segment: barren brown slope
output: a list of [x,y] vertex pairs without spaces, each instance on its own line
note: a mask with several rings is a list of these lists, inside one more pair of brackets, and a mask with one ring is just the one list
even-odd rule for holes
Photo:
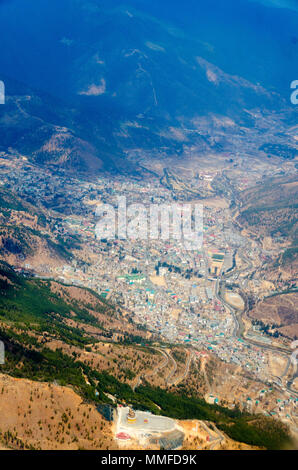
[[266,325],[274,325],[274,330],[279,332],[292,339],[298,337],[298,293],[287,293],[289,294],[277,295],[265,299],[255,306],[249,313],[249,317],[253,320],[257,320],[262,322]]
[[112,434],[112,425],[102,418],[94,405],[83,403],[82,398],[70,388],[46,383],[34,382],[30,380],[13,378],[6,375],[0,374],[0,445],[14,449],[49,449],[53,450],[58,449],[72,450],[85,449],[111,449],[116,448]]

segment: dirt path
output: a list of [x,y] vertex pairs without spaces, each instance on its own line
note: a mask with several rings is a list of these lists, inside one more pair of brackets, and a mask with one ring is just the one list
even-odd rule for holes
[[[225,441],[225,437],[224,436],[215,426],[211,429],[205,421],[199,421],[203,428],[208,434],[210,438],[210,446],[209,450],[215,450],[215,447],[219,446]],[[215,434],[216,436],[213,435]]]
[[161,353],[163,357],[163,361],[155,367],[152,371],[148,372],[145,374],[141,374],[136,378],[136,382],[134,386],[133,387],[133,392],[141,384],[142,380],[146,378],[147,377],[152,377],[157,374],[157,373],[168,365],[170,358],[170,357],[166,352],[159,348],[152,348]]
[[188,376],[190,369],[191,362],[194,356],[194,353],[192,352],[187,351],[187,356],[188,354],[186,365],[184,371],[181,376],[180,376],[171,382],[168,381],[168,385],[177,385],[180,383]]

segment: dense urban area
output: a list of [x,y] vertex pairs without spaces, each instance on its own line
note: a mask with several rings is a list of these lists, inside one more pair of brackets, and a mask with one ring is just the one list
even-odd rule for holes
[[[272,276],[272,266],[287,241],[281,234],[263,244],[242,224],[239,215],[241,207],[234,202],[240,192],[244,192],[266,178],[290,176],[293,167],[290,162],[275,166],[263,164],[258,169],[240,168],[231,161],[223,161],[222,168],[180,169],[175,171],[164,168],[159,176],[142,179],[135,178],[100,176],[89,180],[73,177],[61,170],[42,169],[28,162],[26,157],[2,154],[1,158],[2,177],[1,187],[16,194],[33,206],[42,209],[46,215],[34,220],[21,221],[34,231],[34,223],[45,228],[39,232],[46,237],[50,226],[53,241],[61,251],[65,261],[55,261],[41,252],[38,257],[20,253],[5,257],[17,273],[46,280],[53,279],[65,285],[88,288],[98,293],[101,299],[117,307],[122,316],[147,335],[139,340],[143,347],[147,341],[154,346],[162,361],[152,373],[164,374],[166,387],[176,387],[188,381],[195,367],[204,372],[207,385],[203,391],[206,402],[212,404],[225,404],[232,409],[236,406],[245,411],[279,419],[290,427],[295,436],[297,430],[297,405],[298,395],[295,365],[291,361],[291,342],[297,339],[297,322],[284,332],[281,325],[250,316],[259,306],[286,293],[295,296],[296,286],[295,279],[288,275]],[[136,231],[126,238],[99,239],[95,230],[99,220],[98,209],[107,203],[117,211],[118,198],[125,196],[127,207],[141,203],[147,209],[151,205],[192,204],[201,203],[203,207],[203,245],[191,250],[185,248],[185,240],[166,239],[145,237],[139,238]],[[119,426],[115,432],[122,446],[133,438],[144,444],[144,428],[134,434],[128,427],[135,425],[133,418],[130,424]],[[216,360],[222,373],[219,381],[206,372],[209,360]],[[146,382],[146,372],[139,371],[134,380],[134,388]],[[175,439],[181,440],[181,428],[173,426]],[[182,347],[176,358],[172,350],[175,346]],[[177,359],[185,353],[184,366]],[[215,440],[217,444],[222,442],[217,436]]]

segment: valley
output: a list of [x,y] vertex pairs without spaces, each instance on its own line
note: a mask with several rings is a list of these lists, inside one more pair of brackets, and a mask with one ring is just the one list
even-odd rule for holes
[[29,0],[0,0],[0,362],[0,450],[77,450],[118,451],[139,450],[204,451],[223,450],[282,450],[298,448],[297,285],[298,107],[296,101],[298,42],[298,12],[294,0],[188,0],[182,3],[175,0]]
[[[283,184],[292,192],[296,188],[292,174],[294,162],[272,163],[243,172],[231,162],[225,162],[223,169],[196,167],[192,161],[192,172],[176,163],[175,170],[170,171],[171,184],[153,176],[143,179],[104,175],[87,179],[73,178],[62,170],[54,175],[51,169],[44,170],[17,155],[9,160],[3,155],[1,196],[2,244],[2,272],[4,300],[1,316],[1,329],[4,342],[8,342],[8,362],[0,371],[16,377],[70,386],[87,403],[122,403],[160,413],[162,408],[141,398],[143,387],[165,390],[177,396],[202,398],[213,406],[219,405],[281,421],[291,430],[292,440],[297,438],[297,389],[294,366],[290,363],[291,342],[296,336],[295,278],[291,274],[295,256],[285,262],[281,249],[287,250],[290,242],[282,234],[264,247],[255,231],[255,227],[246,216],[247,197],[259,181],[274,177],[278,183],[281,171]],[[111,203],[116,209],[119,196],[127,196],[127,204],[170,204],[174,201],[179,204],[203,203],[203,245],[193,250],[186,250],[183,240],[131,239],[99,240],[96,235],[96,207]],[[21,368],[15,360],[13,351],[18,351],[17,358],[29,354],[30,362]],[[266,304],[272,306],[275,302],[278,314],[266,316]],[[14,293],[13,285],[17,286],[19,302],[11,296],[12,310],[6,296]],[[281,316],[288,302],[293,306],[292,316]],[[60,365],[69,361],[69,374],[61,374]],[[39,356],[47,365],[45,370],[34,365]],[[103,443],[112,438],[108,431],[104,431]],[[254,445],[261,441],[252,439],[245,442]],[[38,442],[42,448],[47,448],[42,440]],[[263,217],[265,231],[269,225]],[[177,418],[182,419],[188,417],[182,413]],[[202,190],[209,194],[202,199]],[[141,445],[137,439],[136,448]]]

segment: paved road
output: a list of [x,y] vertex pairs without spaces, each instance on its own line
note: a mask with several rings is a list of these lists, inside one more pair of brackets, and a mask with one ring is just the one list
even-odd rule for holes
[[173,367],[168,375],[165,379],[167,385],[171,385],[174,383],[172,382],[171,381],[172,377],[174,376],[177,370],[177,364],[175,360],[169,352],[168,354],[169,360],[172,363]]
[[[210,439],[209,444],[210,442],[210,446],[209,450],[214,450],[215,447],[220,445],[221,444],[225,441],[225,437],[214,425],[214,429],[209,428],[208,424],[210,424],[208,422],[204,421],[199,421],[203,428],[208,434]],[[218,437],[214,437],[214,432],[217,436]]]
[[162,354],[164,358],[163,362],[157,365],[152,371],[145,374],[141,374],[137,379],[135,384],[133,387],[133,392],[141,384],[142,380],[146,377],[151,377],[155,375],[161,370],[167,367],[170,362],[173,364],[173,367],[165,378],[167,385],[171,385],[170,380],[173,376],[175,373],[177,369],[177,364],[173,357],[168,353],[162,349],[155,347],[151,347],[151,349],[154,349]]
[[187,355],[188,355],[186,364],[185,369],[182,375],[170,383],[168,380],[168,385],[177,385],[181,382],[188,376],[190,369],[191,362],[194,356],[194,353],[189,351],[187,351]]
[[162,369],[167,366],[169,361],[169,357],[167,353],[161,349],[160,348],[152,347],[151,345],[151,349],[154,349],[162,354],[163,358],[164,358],[162,363],[158,364],[153,370],[145,374],[140,374],[137,378],[135,385],[133,386],[133,390],[134,392],[137,387],[139,387],[142,381],[145,377],[151,377],[155,375]]
[[[291,364],[290,357],[291,351],[287,348],[274,346],[261,343],[252,339],[247,338],[244,334],[245,328],[241,317],[248,312],[248,306],[246,301],[245,304],[245,310],[240,313],[234,308],[225,301],[221,296],[219,285],[220,287],[220,282],[225,280],[232,275],[238,274],[252,268],[252,264],[243,255],[239,253],[239,256],[249,265],[244,268],[240,270],[236,269],[224,276],[220,275],[216,283],[216,296],[229,310],[232,315],[234,320],[235,326],[233,333],[233,337],[240,337],[246,342],[259,347],[265,350],[270,350],[276,352],[281,355],[286,356],[288,360],[287,365],[285,370],[281,376],[276,378],[279,383],[279,389],[282,387],[281,379],[287,374]],[[288,391],[298,397],[298,393],[294,390],[291,387],[296,376],[293,376],[287,383],[286,388]],[[278,383],[274,382],[277,386]]]

